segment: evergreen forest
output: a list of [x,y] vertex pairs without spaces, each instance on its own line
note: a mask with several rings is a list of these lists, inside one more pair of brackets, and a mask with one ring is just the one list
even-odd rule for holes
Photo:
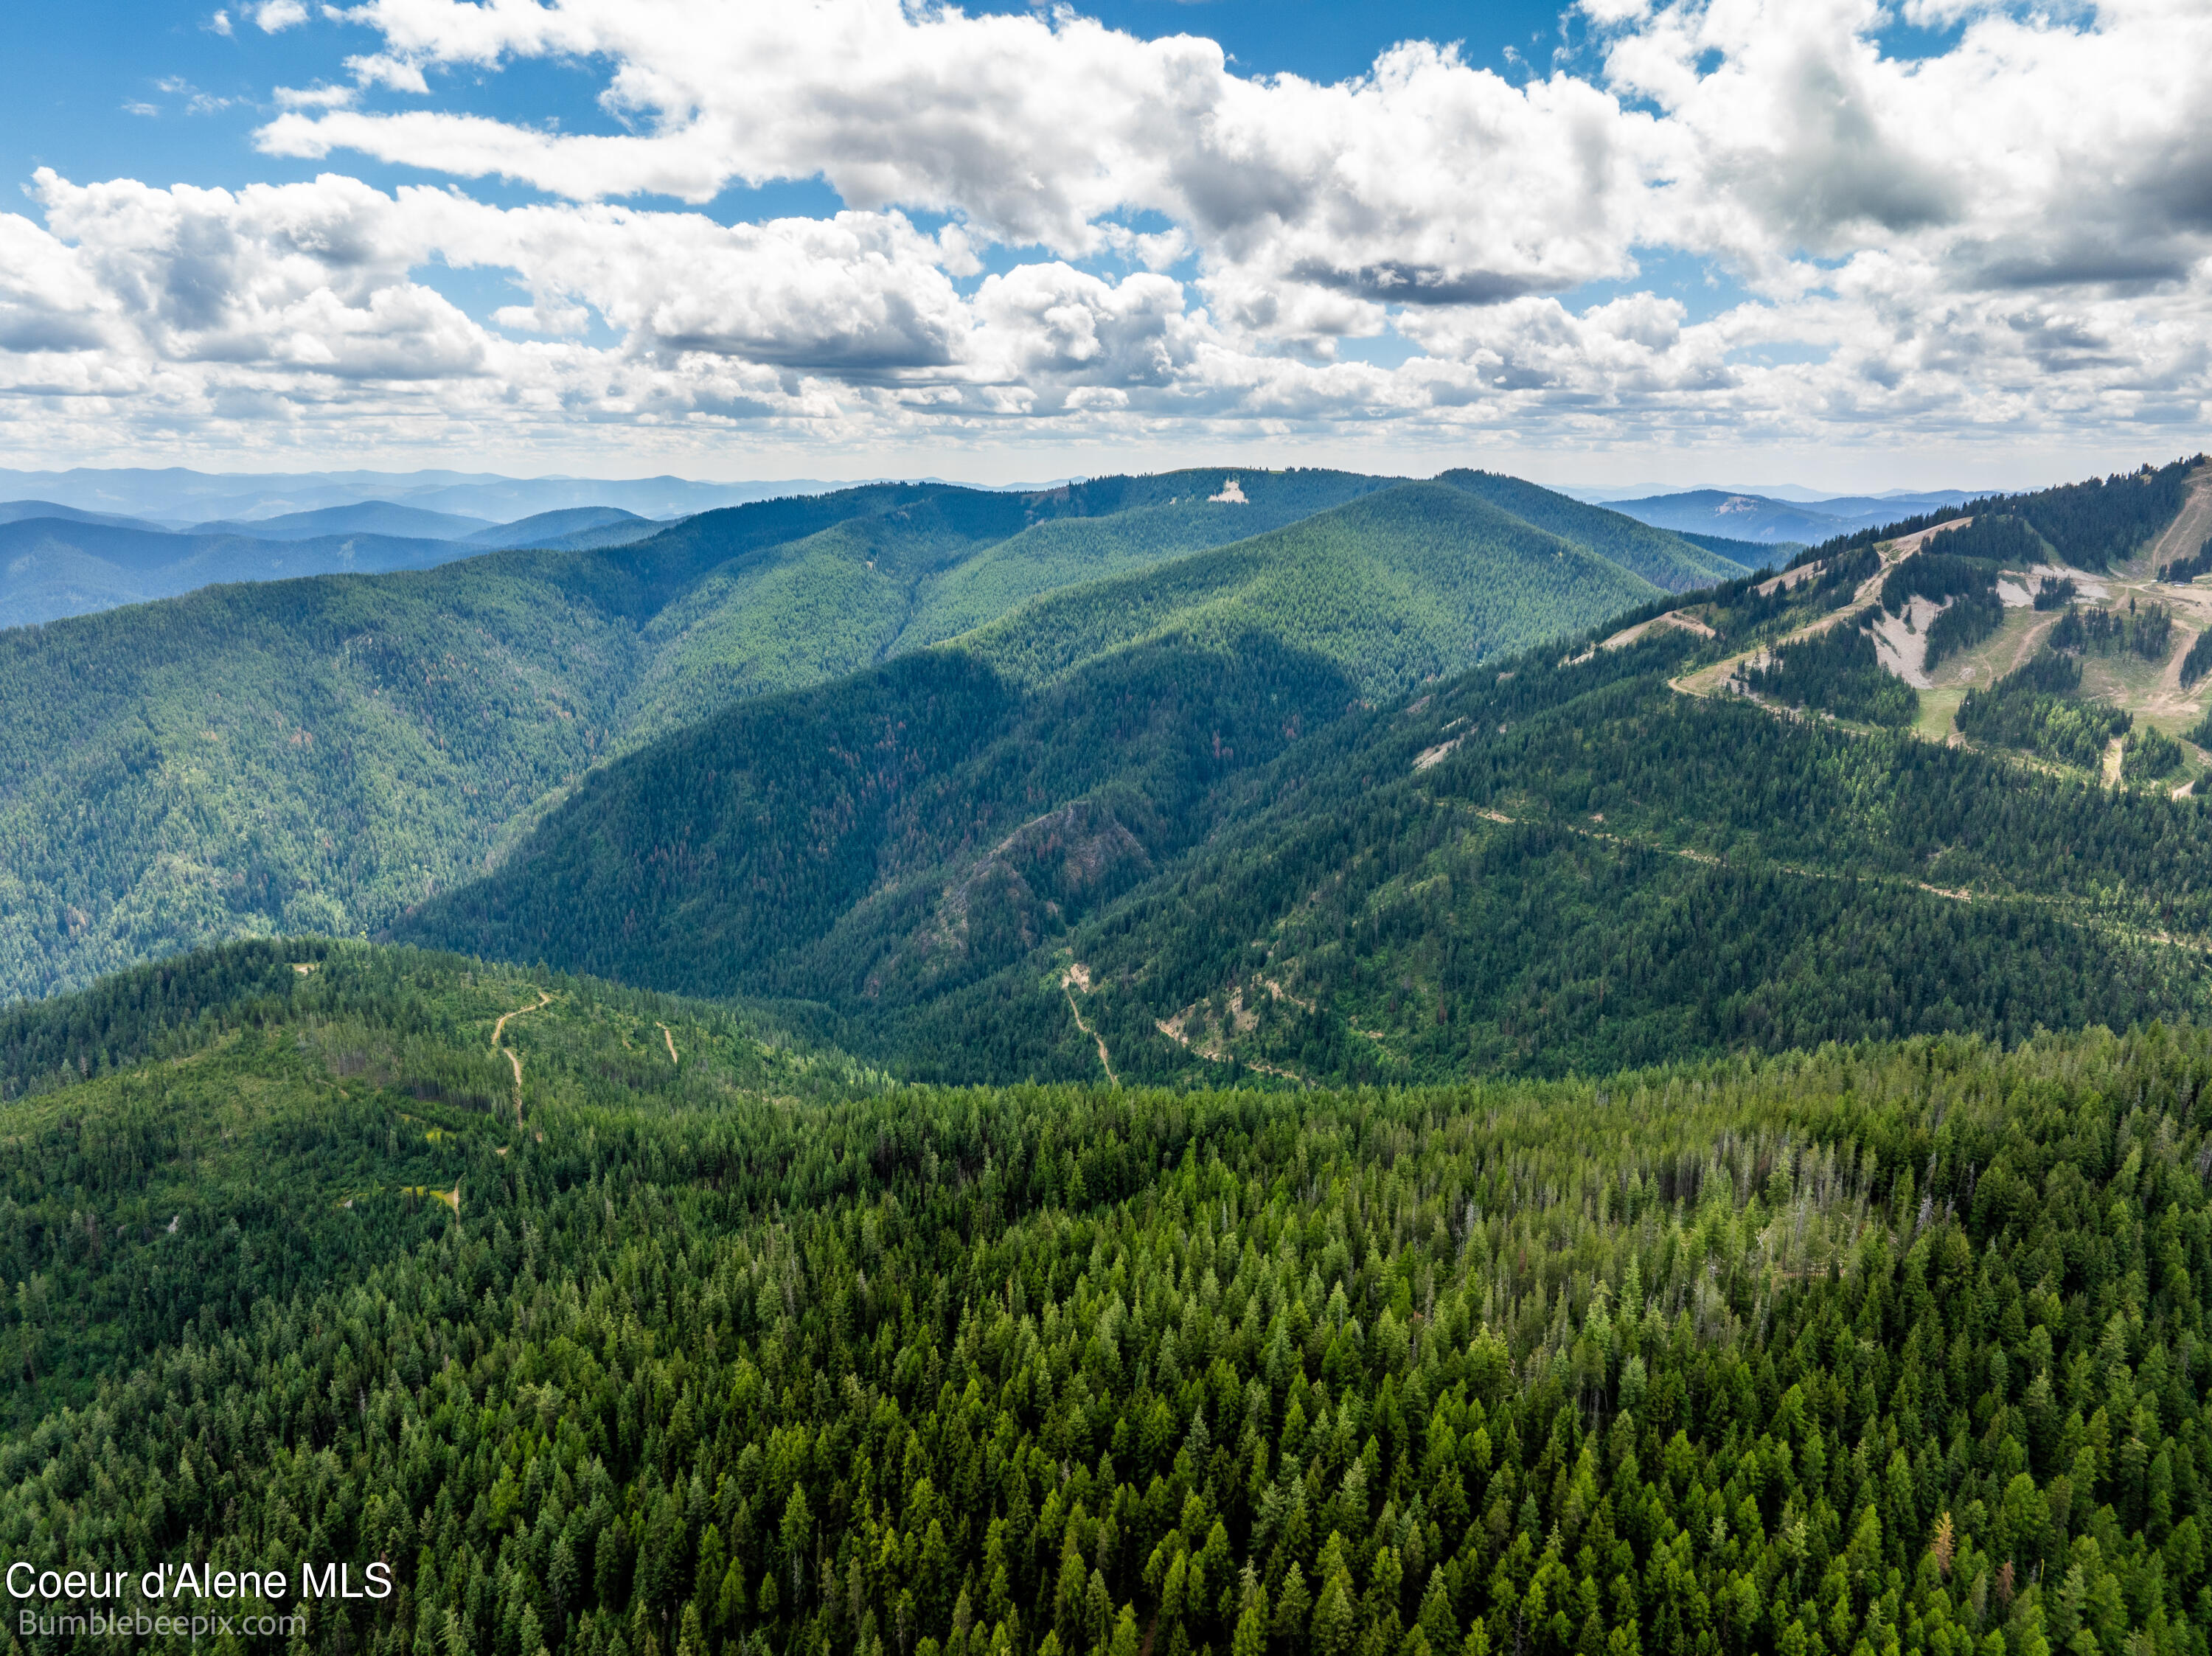
[[[2081,652],[2047,649],[1958,708],[1959,747],[1922,740],[1917,695],[1880,664],[1871,634],[1850,624],[1792,632],[1878,572],[1847,554],[1843,575],[1765,595],[1746,577],[1698,606],[1713,630],[1607,623],[1581,646],[1549,645],[1367,707],[1324,652],[1189,633],[1154,640],[1034,688],[966,651],[945,652],[823,691],[746,704],[600,770],[487,877],[414,907],[391,929],[397,940],[770,1007],[796,1029],[914,1078],[972,1083],[1113,1078],[1188,1086],[1406,1084],[1504,1073],[1587,1074],[1687,1057],[1950,1031],[2010,1042],[2045,1028],[2203,1016],[2212,906],[2204,802],[2146,786],[2172,773],[2181,749],[2161,732],[2121,755],[2122,789],[2096,779],[2130,715],[2085,696]],[[1750,696],[1682,693],[1700,664],[1765,638],[1784,640],[1738,678]],[[1998,566],[1948,555],[1928,579],[1947,598]]]
[[[2194,1031],[2040,1035],[2008,1049],[1953,1036],[1638,1070],[1591,1080],[1304,1094],[1064,1087],[945,1090],[899,1084],[720,1007],[374,946],[239,944],[12,1014],[0,1050],[17,1098],[0,1161],[9,1423],[0,1446],[0,1532],[12,1556],[87,1569],[172,1554],[240,1568],[336,1556],[390,1561],[398,1590],[385,1603],[310,1600],[301,1647],[374,1652],[1287,1652],[2202,1649],[2212,1479],[2202,1282],[2212,1265],[2204,1174],[2212,1043]],[[492,1020],[531,1007],[506,1027],[522,1063],[518,1122]]]
[[1911,725],[1919,715],[1918,697],[1911,688],[1881,667],[1872,638],[1862,628],[1834,626],[1803,640],[1780,646],[1766,665],[1747,670],[1742,681],[1747,691],[1772,697],[1788,706],[1826,711],[1843,719],[1885,726]]
[[749,698],[828,684],[963,637],[1011,677],[1042,682],[1129,646],[1180,634],[1225,644],[1255,633],[1331,660],[1370,698],[1583,629],[1654,597],[1738,576],[1747,566],[1672,535],[1522,483],[1515,499],[1561,533],[1447,484],[1297,470],[1105,478],[1023,494],[928,484],[880,484],[704,513],[632,544],[506,549],[422,570],[215,585],[171,599],[0,631],[0,997],[50,993],[118,968],[225,937],[304,931],[361,936],[495,864],[597,767]]
[[[1675,535],[1504,476],[1190,471],[1007,493],[888,482],[392,572],[219,587],[0,636],[0,1563],[112,1583],[94,1602],[0,1604],[0,1656],[136,1650],[431,1656],[2212,1656],[2212,939],[2203,624],[2181,579],[2212,486],[2202,458],[1934,513],[1762,567],[1768,549]],[[148,1608],[140,1573],[188,1562],[237,1585],[201,1635],[79,1629],[56,1610]],[[338,1563],[392,1591],[346,1598],[301,1580]]]

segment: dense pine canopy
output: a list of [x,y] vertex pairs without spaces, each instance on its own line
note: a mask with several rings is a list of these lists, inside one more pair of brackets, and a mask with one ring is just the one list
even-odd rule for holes
[[1522,505],[1584,539],[1565,538],[1447,486],[1313,470],[1109,477],[1028,494],[928,484],[878,484],[702,513],[633,545],[499,551],[421,572],[234,585],[44,626],[0,630],[0,997],[48,993],[141,961],[228,937],[307,930],[358,937],[484,870],[599,765],[750,698],[821,685],[987,628],[981,652],[1009,677],[1033,685],[1171,634],[1229,645],[1251,635],[1326,658],[1371,695],[1598,623],[1626,605],[1739,573],[1741,566],[1674,536],[1523,484]]
[[[1672,686],[1716,646],[1669,627],[1614,649],[1531,652],[1289,740],[1294,719],[1316,724],[1340,682],[1310,656],[1161,644],[1028,698],[958,663],[915,664],[823,694],[750,705],[606,769],[492,877],[424,906],[396,929],[407,940],[704,995],[769,998],[798,1025],[918,1079],[982,1083],[1103,1077],[1097,1037],[1121,1079],[1210,1086],[1238,1076],[1287,1084],[1440,1081],[1504,1072],[1588,1073],[1702,1054],[1954,1031],[2014,1041],[2043,1028],[2204,1016],[2212,907],[2205,801],[2094,785],[2106,743],[2129,716],[2078,701],[2079,662],[2050,654],[1961,708],[1962,730],[2082,767],[2074,773],[1680,692]],[[1866,633],[1838,627],[1783,652],[1754,688],[1827,709],[1910,717],[1912,694],[1875,664]],[[799,747],[791,731],[881,731]],[[1000,725],[963,712],[982,684]]]
[[[2204,1178],[2212,1043],[2197,1033],[2041,1038],[2014,1051],[1931,1040],[1569,1083],[1311,1094],[915,1090],[821,1060],[706,1007],[353,947],[318,950],[313,974],[255,955],[206,957],[100,1003],[62,1001],[9,1037],[27,1072],[137,1031],[166,1061],[41,1083],[0,1147],[0,1256],[19,1288],[4,1320],[15,1418],[0,1449],[0,1535],[13,1556],[89,1567],[170,1551],[233,1564],[390,1559],[403,1586],[388,1604],[314,1607],[312,1647],[375,1651],[1472,1652],[2202,1649],[2212,1462],[2202,1290],[2212,1259]],[[544,989],[551,1004],[508,1027],[526,1065],[520,1131],[484,1031]]]

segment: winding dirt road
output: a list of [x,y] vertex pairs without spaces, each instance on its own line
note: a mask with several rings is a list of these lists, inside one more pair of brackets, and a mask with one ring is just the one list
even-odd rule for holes
[[[505,1025],[513,1017],[538,1010],[551,1004],[554,998],[548,992],[539,990],[539,1001],[533,1005],[504,1014],[496,1020],[491,1036],[492,1050],[504,1053],[512,1065],[514,1079],[514,1101],[518,1127],[523,1126],[522,1089],[522,1065],[519,1053],[501,1045]],[[672,1040],[671,1049],[673,1057]]]

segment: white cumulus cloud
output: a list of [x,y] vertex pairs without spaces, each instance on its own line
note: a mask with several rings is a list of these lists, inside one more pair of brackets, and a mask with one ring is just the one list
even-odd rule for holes
[[[2120,441],[2157,453],[2200,442],[2212,418],[2212,12],[2198,0],[2104,0],[2052,9],[1984,0],[1906,0],[1907,21],[1957,33],[1933,56],[1893,56],[1880,0],[1578,0],[1586,46],[1549,74],[1512,82],[1431,43],[1401,44],[1343,83],[1246,76],[1200,35],[1143,39],[1063,9],[1006,16],[881,0],[705,9],[678,0],[369,0],[331,14],[372,37],[337,84],[276,89],[261,149],[337,168],[313,183],[224,191],[39,179],[39,218],[0,219],[12,258],[0,278],[0,417],[27,440],[103,419],[114,429],[334,428],[349,418],[406,441],[500,422],[546,440],[611,426],[857,444],[1031,432],[1060,443],[1387,428],[1403,444],[1643,439],[1728,432],[1817,442]],[[525,58],[602,75],[602,131],[449,107],[441,94]],[[843,210],[728,227],[697,210],[732,187],[820,178]],[[450,185],[380,191],[343,175],[349,155],[419,170]],[[1413,350],[1395,368],[1356,361],[1354,343],[1393,331]],[[270,31],[307,21],[301,0],[264,0],[241,13]],[[440,270],[511,286],[507,302],[482,306]],[[491,179],[520,187],[524,204],[494,207],[469,192]],[[1719,301],[1648,273],[1705,270]]]

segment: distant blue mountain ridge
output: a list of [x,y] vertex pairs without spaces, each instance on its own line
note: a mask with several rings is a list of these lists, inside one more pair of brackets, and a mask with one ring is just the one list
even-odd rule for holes
[[604,507],[662,520],[766,499],[819,494],[850,486],[845,482],[804,479],[717,482],[665,476],[633,479],[514,478],[495,474],[434,470],[404,473],[364,471],[211,474],[180,468],[76,469],[38,471],[0,470],[0,497],[35,499],[80,512],[131,518],[178,530],[205,524],[243,525],[372,501],[476,519],[476,526],[507,523],[553,511]]
[[1870,496],[1840,496],[1810,503],[1784,500],[1769,496],[1713,489],[1698,490],[1605,502],[1607,508],[1656,527],[1682,532],[1699,532],[1760,543],[1800,543],[1811,545],[1838,536],[1974,499],[1976,491],[1950,490]]
[[242,524],[216,521],[178,532],[138,519],[89,513],[47,501],[0,502],[0,628],[39,624],[77,615],[172,597],[216,584],[343,573],[368,574],[434,567],[496,550],[523,547],[577,551],[624,545],[658,533],[670,525],[605,506],[561,509],[502,525],[372,500]]
[[371,500],[255,519],[206,521],[191,525],[187,532],[198,535],[241,535],[264,540],[305,540],[333,534],[378,534],[422,539],[457,540],[495,525],[484,519],[432,511],[379,500]]

